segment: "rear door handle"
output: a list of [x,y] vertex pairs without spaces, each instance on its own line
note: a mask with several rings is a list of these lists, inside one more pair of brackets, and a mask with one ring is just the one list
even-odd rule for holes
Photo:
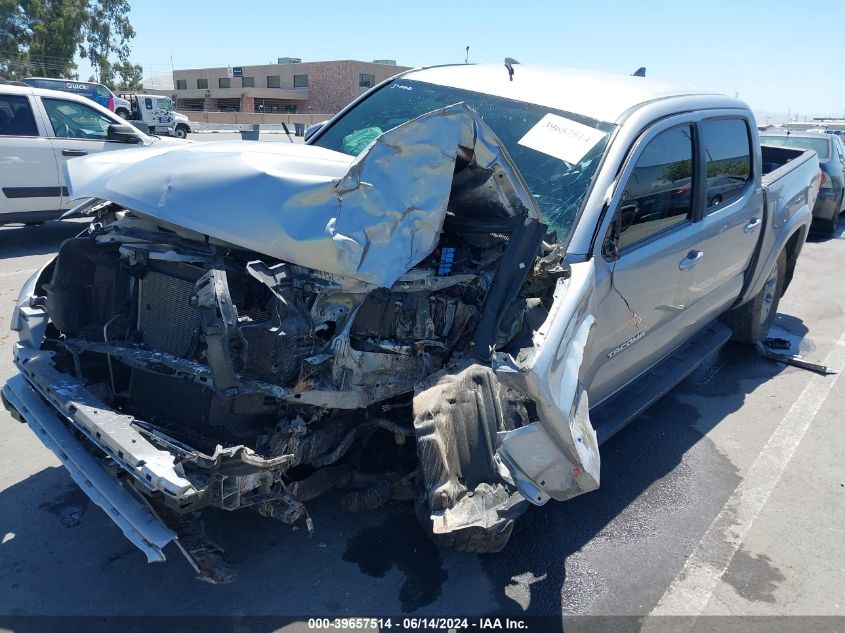
[[684,259],[680,261],[679,266],[679,270],[687,270],[692,269],[704,255],[703,251],[691,250],[688,254]]
[[83,150],[67,149],[62,149],[62,156],[72,157],[76,157],[83,156],[87,155],[87,152]]
[[743,229],[745,233],[750,233],[761,223],[761,219],[755,217],[750,220],[744,227]]

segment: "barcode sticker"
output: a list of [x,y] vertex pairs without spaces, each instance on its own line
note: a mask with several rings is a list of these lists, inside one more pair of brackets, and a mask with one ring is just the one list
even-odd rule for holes
[[521,145],[560,159],[571,164],[580,162],[586,155],[604,136],[604,132],[554,114],[548,113],[517,142]]

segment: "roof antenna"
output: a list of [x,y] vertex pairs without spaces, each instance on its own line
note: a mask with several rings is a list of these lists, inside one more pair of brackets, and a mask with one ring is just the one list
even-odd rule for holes
[[640,77],[645,77],[646,75],[646,67],[640,67],[634,72],[633,72],[631,76]]
[[504,61],[504,65],[508,71],[509,76],[509,80],[512,81],[514,73],[513,65],[518,65],[519,63],[518,61],[510,57],[506,57]]
[[466,64],[470,63],[469,62],[469,54],[470,46],[466,46],[465,63]]

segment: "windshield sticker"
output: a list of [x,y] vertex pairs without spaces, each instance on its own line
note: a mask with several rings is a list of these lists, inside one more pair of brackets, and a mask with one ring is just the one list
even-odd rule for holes
[[519,140],[519,144],[562,160],[568,163],[573,164],[580,162],[586,155],[604,136],[604,132],[554,114],[548,113]]

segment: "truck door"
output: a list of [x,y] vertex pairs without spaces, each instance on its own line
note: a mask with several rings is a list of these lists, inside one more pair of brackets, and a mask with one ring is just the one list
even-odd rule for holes
[[696,181],[700,168],[697,133],[692,114],[667,118],[646,130],[637,142],[626,161],[610,202],[594,255],[596,266],[596,327],[584,367],[590,367],[591,376],[585,376],[591,405],[596,405],[648,369],[694,333],[696,326],[696,304],[700,296],[695,283],[695,269],[701,259],[702,236],[694,212],[697,195]]
[[50,141],[45,137],[43,125],[39,127],[32,104],[31,97],[24,95],[0,94],[0,225],[5,221],[39,221],[57,216],[61,200],[61,189],[55,156]]
[[[41,101],[48,123],[50,139],[59,169],[59,178],[61,186],[66,187],[63,163],[79,156],[115,149],[124,149],[135,146],[124,142],[112,141],[108,139],[108,126],[114,124],[125,124],[118,117],[110,118],[98,110],[80,102],[56,98],[41,97]],[[63,210],[72,207],[72,200],[65,194],[61,202]]]
[[746,271],[763,228],[763,194],[759,184],[761,167],[759,157],[752,161],[752,157],[759,154],[751,152],[751,127],[742,112],[727,117],[722,110],[717,116],[708,117],[705,112],[699,126],[703,152],[702,161],[705,166],[704,191],[704,213],[700,229],[703,237],[702,258],[695,270],[696,284],[702,297],[701,318],[709,321],[717,316],[736,300],[742,289]]

